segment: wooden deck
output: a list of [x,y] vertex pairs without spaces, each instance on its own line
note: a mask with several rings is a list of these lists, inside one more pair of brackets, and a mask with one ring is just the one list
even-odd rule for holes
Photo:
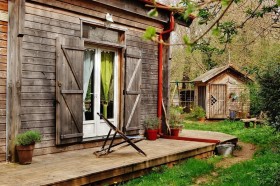
[[[153,167],[165,164],[171,164],[177,161],[191,157],[203,158],[212,155],[216,144],[163,139],[159,139],[155,141],[149,141],[145,140],[138,143],[138,145],[148,156],[146,157],[139,154],[131,147],[126,147],[106,156],[96,158],[93,154],[94,148],[68,152],[38,156],[33,158],[33,163],[29,165],[22,165],[11,163],[6,163],[0,164],[0,175],[1,185],[83,185],[91,183],[96,183],[93,185],[101,185],[107,183],[112,183],[134,178],[142,175],[146,173]],[[181,136],[195,137],[198,138],[218,139],[222,142],[231,141],[235,141],[238,139],[233,136],[215,132],[197,131],[192,131],[188,130],[181,133]]]

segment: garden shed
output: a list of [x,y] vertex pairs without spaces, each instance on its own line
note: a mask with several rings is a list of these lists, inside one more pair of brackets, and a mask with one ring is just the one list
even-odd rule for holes
[[147,13],[152,9],[144,5],[149,4],[153,5],[153,1],[145,0],[112,0],[20,0],[0,0],[0,45],[1,52],[0,73],[0,161],[15,161],[15,136],[19,133],[32,129],[40,131],[43,135],[42,142],[35,145],[34,156],[88,148],[100,146],[109,129],[98,116],[97,112],[102,113],[118,128],[128,134],[139,134],[144,118],[149,117],[162,117],[162,102],[168,108],[169,87],[170,51],[168,45],[143,40],[142,36],[148,26],[153,26],[158,37],[168,44],[170,33],[174,28],[174,18],[170,11],[161,9],[156,17],[149,17]]
[[195,101],[195,105],[201,106],[205,110],[207,119],[223,119],[231,117],[242,118],[246,117],[249,112],[250,107],[249,90],[247,84],[252,81],[247,75],[242,72],[232,65],[224,66],[212,69],[201,75],[193,80],[195,88],[195,95],[194,99]]

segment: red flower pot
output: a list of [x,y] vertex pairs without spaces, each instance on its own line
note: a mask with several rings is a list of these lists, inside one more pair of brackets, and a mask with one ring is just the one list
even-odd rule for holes
[[157,139],[157,135],[158,129],[147,129],[146,132],[146,136],[148,140],[156,140]]
[[179,133],[180,129],[178,128],[171,128],[171,136],[175,136],[178,137],[179,135]]

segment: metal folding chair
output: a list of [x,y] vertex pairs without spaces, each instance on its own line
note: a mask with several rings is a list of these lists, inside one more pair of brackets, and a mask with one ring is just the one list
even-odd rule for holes
[[[103,156],[101,155],[106,155],[112,152],[117,150],[118,149],[112,150],[112,148],[125,143],[129,143],[118,148],[119,149],[127,146],[131,146],[141,154],[142,154],[145,156],[147,156],[139,147],[134,144],[146,138],[139,136],[127,136],[115,126],[106,118],[101,114],[97,113],[100,117],[100,119],[103,119],[110,129],[104,142],[101,148],[101,150],[95,151],[94,154],[98,157]],[[123,138],[124,141],[119,142],[114,144],[114,140],[116,139],[117,135],[118,133],[120,137]],[[114,131],[114,133],[110,143],[107,148],[106,146],[109,139],[112,131]]]

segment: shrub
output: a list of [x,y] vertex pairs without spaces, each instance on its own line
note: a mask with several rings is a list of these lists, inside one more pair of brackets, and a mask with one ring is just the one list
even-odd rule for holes
[[28,131],[27,131],[21,134],[18,134],[16,137],[16,145],[26,145],[35,144],[36,142],[40,142],[42,137],[40,132],[32,130]]
[[192,116],[195,118],[199,119],[200,118],[204,118],[206,115],[205,111],[202,107],[198,106],[196,106],[192,111]]
[[171,128],[179,128],[183,125],[180,124],[184,121],[183,120],[184,115],[182,115],[183,111],[181,108],[183,107],[171,107],[170,110],[169,123]]
[[157,129],[159,127],[160,119],[156,117],[154,118],[148,118],[144,120],[144,127],[147,129]]
[[267,111],[269,121],[272,127],[273,127],[277,130],[276,131],[280,132],[280,80],[280,63],[275,63],[277,64],[271,64],[264,72],[259,78],[260,88],[260,97],[262,101],[262,106],[265,111]]

